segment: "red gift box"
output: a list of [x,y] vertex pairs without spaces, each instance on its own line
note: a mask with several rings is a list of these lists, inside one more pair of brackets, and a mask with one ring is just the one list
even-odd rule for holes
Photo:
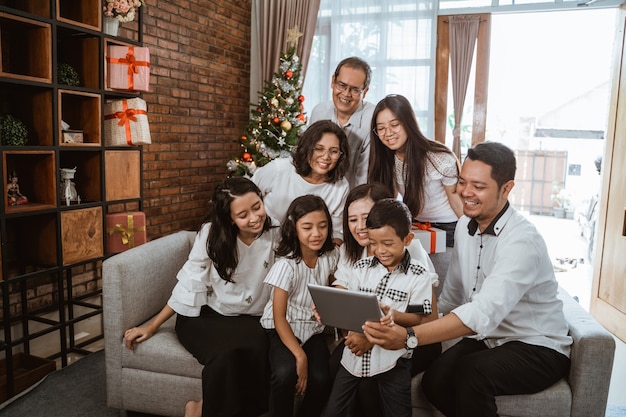
[[146,222],[145,213],[141,212],[132,212],[128,213],[106,214],[107,250],[108,253],[119,253],[147,242],[146,241]]
[[107,48],[107,87],[113,89],[131,91],[149,91],[150,67],[150,57],[149,48],[143,47],[109,45]]
[[147,115],[147,106],[145,101],[139,98],[133,98],[126,100],[108,101],[104,107],[104,137],[105,145],[110,146],[130,146],[151,144],[151,139]]
[[435,253],[446,252],[446,232],[441,229],[431,227],[430,223],[421,223],[417,222],[412,225],[412,231],[417,239],[419,239],[426,252],[430,254]]

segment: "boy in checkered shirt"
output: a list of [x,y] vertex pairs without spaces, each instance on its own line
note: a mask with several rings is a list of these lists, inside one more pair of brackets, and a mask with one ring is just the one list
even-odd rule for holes
[[[436,300],[433,285],[437,280],[437,275],[432,273],[420,262],[411,258],[406,248],[414,237],[411,231],[411,214],[405,204],[395,199],[384,199],[375,203],[368,215],[366,223],[370,241],[368,253],[373,254],[356,262],[350,276],[344,280],[337,280],[332,284],[349,290],[367,292],[375,294],[385,313],[392,309],[391,321],[408,328],[437,318]],[[411,358],[414,346],[408,336],[405,348],[394,350],[387,350],[368,342],[362,333],[350,332],[346,339],[340,367],[335,379],[326,412],[326,417],[346,416],[363,378],[377,379],[383,412],[386,417],[411,417]]]

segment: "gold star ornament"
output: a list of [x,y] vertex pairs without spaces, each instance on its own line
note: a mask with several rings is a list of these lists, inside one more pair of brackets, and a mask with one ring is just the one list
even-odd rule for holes
[[297,25],[287,31],[287,45],[291,44],[295,47],[296,46],[299,39],[299,38],[303,36],[303,33],[299,31],[298,25]]

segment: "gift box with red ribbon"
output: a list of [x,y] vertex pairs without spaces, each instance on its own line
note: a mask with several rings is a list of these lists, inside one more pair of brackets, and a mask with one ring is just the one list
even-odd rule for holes
[[119,90],[132,91],[149,91],[150,69],[150,57],[149,48],[143,47],[112,45],[107,45],[107,88]]
[[123,213],[107,214],[106,217],[107,253],[113,254],[121,252],[137,246],[146,243],[146,222],[145,213],[141,212],[127,212]]
[[430,223],[425,223],[415,222],[412,226],[412,231],[417,239],[419,239],[427,253],[435,253],[446,252],[446,232],[441,229],[431,227]]
[[147,115],[147,107],[145,101],[139,98],[126,99],[106,102],[104,108],[104,141],[106,146],[130,146],[150,144],[151,139]]

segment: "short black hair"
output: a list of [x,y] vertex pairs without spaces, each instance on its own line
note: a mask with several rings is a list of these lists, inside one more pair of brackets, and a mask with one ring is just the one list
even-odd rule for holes
[[491,167],[491,177],[497,182],[499,189],[507,182],[515,179],[516,167],[516,160],[514,152],[507,146],[497,142],[482,142],[472,148],[468,149],[467,158],[474,161],[481,161]]
[[345,66],[351,68],[362,70],[365,74],[364,86],[362,87],[365,89],[369,87],[371,81],[372,73],[370,65],[361,58],[354,56],[343,59],[338,64],[333,75],[333,79],[336,79],[342,67]]
[[392,227],[398,236],[403,239],[408,235],[411,229],[412,220],[412,216],[407,206],[402,202],[393,198],[386,198],[376,202],[370,211],[367,218],[366,225],[368,229],[378,229],[387,226]]

